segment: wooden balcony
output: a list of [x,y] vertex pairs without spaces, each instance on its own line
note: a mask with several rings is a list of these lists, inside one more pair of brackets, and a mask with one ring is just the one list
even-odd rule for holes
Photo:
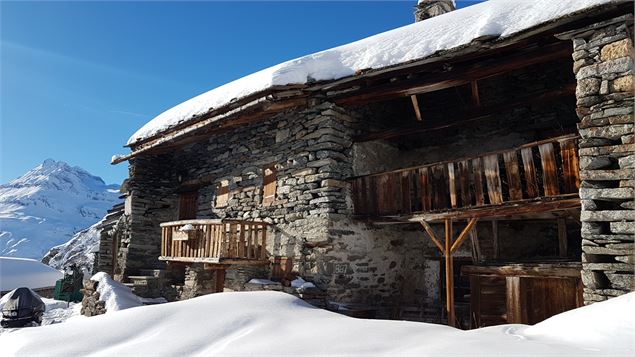
[[515,215],[562,210],[579,207],[579,172],[577,150],[577,135],[568,135],[523,145],[513,149],[487,153],[474,157],[425,165],[353,178],[352,186],[355,215],[372,219],[380,217],[400,220],[440,220],[448,218],[477,218]]
[[268,264],[266,252],[267,223],[235,220],[194,219],[196,220],[184,220],[162,223],[161,227],[162,235],[160,260],[196,263],[225,264]]

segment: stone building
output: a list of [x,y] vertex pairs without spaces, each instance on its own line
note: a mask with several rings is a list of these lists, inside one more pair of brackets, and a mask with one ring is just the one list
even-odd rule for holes
[[[129,162],[125,211],[111,230],[99,258],[110,263],[102,268],[148,295],[159,294],[176,299],[226,290],[242,290],[252,277],[286,283],[298,276],[314,284],[317,295],[336,305],[349,303],[378,317],[442,321],[465,327],[511,322],[534,323],[559,312],[633,290],[635,147],[633,131],[633,10],[631,2],[599,0],[584,2],[561,1],[540,9],[530,2],[489,2],[454,11],[452,1],[420,1],[415,10],[418,23],[361,41],[367,53],[356,43],[338,49],[340,57],[353,47],[355,54],[389,57],[389,53],[373,52],[381,41],[423,36],[413,51],[424,48],[431,34],[455,33],[447,46],[371,68],[353,68],[354,73],[321,78],[301,65],[322,60],[335,67],[346,65],[329,51],[284,64],[285,74],[298,74],[306,79],[261,86],[257,78],[271,74],[272,68],[208,92],[161,114],[131,138],[129,155],[115,157],[112,163]],[[501,28],[497,34],[470,32],[473,21],[490,16]],[[522,12],[531,20],[508,21]],[[465,30],[457,29],[456,23],[466,24]]]

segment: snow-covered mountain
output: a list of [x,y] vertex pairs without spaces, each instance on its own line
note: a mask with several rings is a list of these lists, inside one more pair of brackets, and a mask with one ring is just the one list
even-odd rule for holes
[[114,204],[119,203],[118,185],[108,185],[101,179],[76,166],[72,167],[65,162],[48,159],[21,177],[0,186],[0,256],[12,256],[39,259],[52,247],[68,242],[75,233],[87,228],[99,221]]
[[67,242],[57,246],[52,247],[43,258],[42,262],[57,269],[62,269],[70,264],[74,264],[89,272],[91,271],[94,259],[93,249],[99,246],[100,238],[100,230],[98,227],[102,222],[101,220],[88,228],[78,232]]

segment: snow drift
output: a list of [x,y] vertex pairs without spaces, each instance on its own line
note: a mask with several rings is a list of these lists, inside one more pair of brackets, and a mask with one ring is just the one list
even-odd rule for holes
[[[61,356],[78,355],[112,356],[117,355],[173,355],[177,356],[240,355],[356,355],[361,356],[396,355],[436,356],[493,355],[513,356],[520,355],[613,355],[631,355],[635,350],[633,343],[635,336],[635,293],[562,314],[532,327],[521,325],[506,325],[468,331],[463,331],[446,326],[413,322],[355,319],[313,307],[293,296],[278,292],[239,292],[213,294],[175,303],[145,306],[85,319],[72,319],[63,324],[25,329],[0,336],[4,356],[33,355]],[[592,324],[596,326],[579,335],[577,326]]]
[[98,283],[97,291],[100,295],[98,300],[104,301],[107,313],[113,312],[143,305],[142,299],[133,293],[131,289],[123,284],[113,280],[109,275],[103,272],[98,272],[90,279]]
[[186,121],[228,104],[232,101],[257,93],[277,85],[304,84],[311,81],[334,80],[353,75],[360,70],[377,69],[428,57],[439,51],[453,49],[469,43],[474,39],[484,36],[508,37],[538,25],[591,7],[618,1],[614,0],[533,0],[529,1],[507,0],[491,0],[405,26],[344,45],[295,59],[270,67],[211,90],[165,111],[150,121],[131,136],[127,144],[133,144]]
[[21,287],[27,287],[33,289],[55,286],[56,281],[63,277],[63,273],[38,261],[30,259],[22,258],[0,257],[0,291],[9,291]]

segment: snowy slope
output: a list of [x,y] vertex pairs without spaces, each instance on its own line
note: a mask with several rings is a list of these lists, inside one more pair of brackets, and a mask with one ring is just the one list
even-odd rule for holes
[[21,287],[26,287],[34,289],[55,286],[55,282],[63,277],[63,273],[40,262],[35,260],[22,258],[0,257],[0,291],[9,291]]
[[[213,294],[179,302],[138,307],[83,319],[71,319],[61,324],[19,330],[0,335],[3,356],[45,355],[50,356],[115,356],[122,355],[139,356],[290,356],[313,355],[364,356],[568,356],[632,356],[635,351],[633,340],[635,336],[635,293],[555,316],[557,328],[551,319],[531,327],[524,325],[505,325],[468,331],[464,331],[446,326],[424,323],[383,320],[356,319],[315,308],[293,296],[279,292],[238,292]],[[578,335],[578,325],[588,327],[584,335]]]
[[128,144],[132,144],[205,113],[212,109],[223,107],[232,101],[264,90],[276,85],[301,84],[316,80],[335,80],[352,75],[360,70],[377,69],[428,57],[438,51],[452,49],[470,43],[473,39],[485,36],[493,36],[508,37],[540,24],[592,7],[619,1],[619,0],[491,0],[405,26],[338,47],[315,53],[279,64],[252,74],[206,92],[163,112],[145,125],[130,137]]
[[108,209],[118,202],[118,186],[105,184],[101,178],[92,175],[79,167],[72,167],[65,163],[48,159],[21,177],[0,186],[0,256],[13,256],[40,259],[52,247],[67,242],[77,232],[90,226],[102,218]]
[[41,260],[46,264],[57,269],[62,269],[72,264],[74,264],[89,272],[92,270],[94,258],[93,249],[99,246],[100,238],[100,231],[97,227],[101,224],[101,220],[88,228],[76,233],[69,241],[63,244],[52,247]]

